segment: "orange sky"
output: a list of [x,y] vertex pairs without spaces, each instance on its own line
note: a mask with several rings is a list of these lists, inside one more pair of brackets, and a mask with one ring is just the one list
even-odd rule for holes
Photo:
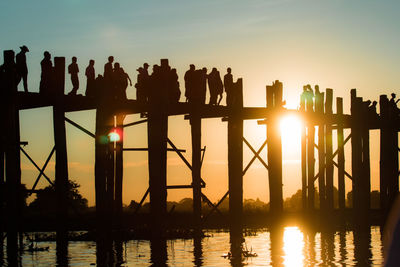
[[[334,88],[334,97],[344,97],[345,113],[349,113],[349,89],[358,88],[359,96],[376,101],[380,95],[398,91],[400,32],[398,15],[399,3],[395,1],[376,2],[371,0],[337,1],[292,0],[278,1],[201,1],[194,3],[183,1],[153,2],[138,3],[129,1],[112,2],[87,0],[58,3],[45,0],[41,6],[36,3],[0,3],[4,16],[0,16],[1,29],[2,49],[13,49],[17,52],[20,45],[27,45],[31,52],[27,54],[28,59],[30,91],[38,91],[40,72],[39,64],[44,50],[49,50],[53,56],[66,56],[68,65],[72,56],[77,56],[80,69],[81,86],[78,93],[84,93],[85,84],[83,72],[90,58],[96,60],[95,70],[101,73],[107,57],[112,54],[135,82],[136,68],[146,62],[153,64],[158,63],[160,58],[169,58],[172,66],[177,68],[181,84],[183,75],[189,64],[194,63],[197,67],[218,68],[224,75],[226,67],[231,66],[235,78],[242,77],[244,81],[244,106],[265,106],[265,86],[277,78],[284,83],[284,97],[289,108],[296,108],[303,84],[319,84],[321,89]],[[203,143],[207,148],[202,175],[208,184],[204,192],[214,201],[222,197],[227,188],[227,155],[226,124],[218,119],[208,119],[203,122]],[[81,192],[88,198],[90,206],[94,204],[94,142],[90,137],[67,124],[68,152],[70,178],[78,181],[82,185]],[[30,143],[25,149],[42,166],[53,145],[52,114],[48,107],[35,110],[21,111],[21,139]],[[139,200],[148,186],[147,152],[126,152],[124,158],[124,203],[129,203],[131,199]],[[284,137],[284,195],[289,196],[300,188],[299,144],[289,142],[289,137]],[[268,201],[268,188],[267,173],[257,161],[244,178],[244,197]],[[170,118],[169,137],[180,148],[187,149],[186,157],[190,159],[190,130],[188,122],[179,116]],[[169,151],[168,166],[168,184],[189,184],[191,178],[190,173],[178,156]],[[129,128],[125,134],[125,147],[146,147],[146,124]],[[375,132],[371,134],[371,168],[373,189],[378,188],[379,158],[379,133]],[[266,127],[257,125],[255,121],[245,122],[245,136],[257,148],[263,141]],[[94,132],[94,111],[68,113],[68,117]],[[32,185],[37,173],[27,160],[22,156],[23,182]],[[169,201],[192,195],[190,190],[168,192]],[[351,172],[350,150],[348,145],[346,152],[347,171]],[[245,165],[252,155],[245,147],[244,158]],[[53,176],[55,162],[51,162],[47,174]],[[135,89],[131,86],[128,90],[128,97],[135,97]],[[66,91],[71,90],[71,83],[67,76]],[[126,121],[134,121],[138,116],[129,116]],[[43,179],[39,186],[46,186]]]

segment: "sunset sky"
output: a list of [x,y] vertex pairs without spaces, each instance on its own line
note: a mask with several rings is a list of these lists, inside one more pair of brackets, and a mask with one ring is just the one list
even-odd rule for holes
[[[96,74],[102,72],[108,56],[113,55],[136,83],[136,69],[144,63],[157,64],[161,58],[168,58],[172,66],[177,68],[183,96],[183,74],[193,62],[197,67],[218,68],[223,76],[227,67],[232,67],[234,79],[242,77],[244,82],[244,106],[265,106],[265,86],[277,79],[282,80],[287,108],[297,108],[303,84],[319,84],[321,89],[334,88],[334,97],[344,97],[345,113],[349,113],[350,88],[358,88],[358,94],[366,99],[378,100],[380,94],[398,93],[400,66],[400,36],[399,1],[351,0],[319,1],[315,0],[187,1],[102,1],[86,0],[48,1],[0,1],[0,50],[12,49],[18,52],[19,46],[26,45],[31,49],[27,56],[29,71],[29,90],[37,92],[40,78],[40,62],[46,49],[54,56],[65,56],[68,65],[73,55],[78,58],[80,85],[79,93],[83,94],[86,86],[84,71],[90,59],[95,59]],[[203,145],[207,146],[202,175],[207,184],[204,192],[215,202],[227,191],[227,154],[226,123],[218,119],[203,120]],[[67,124],[69,176],[82,185],[81,191],[88,200],[90,205],[94,205],[94,139]],[[41,166],[54,145],[51,108],[21,111],[21,141],[28,141],[27,151]],[[125,152],[124,157],[124,203],[129,204],[130,200],[140,200],[148,185],[147,152]],[[284,197],[290,196],[301,187],[299,132],[291,131],[290,135],[284,135]],[[244,178],[244,197],[269,201],[267,172],[257,160]],[[187,149],[186,156],[191,161],[190,125],[181,115],[169,119],[169,137],[179,148]],[[190,184],[192,175],[176,154],[168,152],[168,184]],[[379,189],[379,132],[371,132],[371,160],[372,188]],[[146,124],[127,129],[125,133],[125,147],[147,147]],[[256,121],[245,122],[245,136],[257,150],[265,138],[265,126],[259,126]],[[94,132],[95,120],[94,111],[67,113],[68,117]],[[30,187],[37,175],[36,169],[22,155],[22,181]],[[168,191],[168,201],[191,196],[191,190]],[[346,170],[351,173],[350,149],[349,144],[346,149]],[[135,87],[127,87],[128,98],[135,98]],[[251,160],[251,152],[245,147],[244,164]],[[54,161],[45,173],[54,178]],[[72,86],[68,75],[65,90],[70,91]],[[137,115],[127,117],[126,122],[137,120]],[[43,178],[40,187],[48,185]],[[347,180],[347,190],[351,186]]]

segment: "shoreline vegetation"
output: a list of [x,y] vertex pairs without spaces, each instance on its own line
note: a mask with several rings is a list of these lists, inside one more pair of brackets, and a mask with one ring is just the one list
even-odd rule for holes
[[[337,191],[335,187],[334,194],[334,202],[336,209],[330,214],[324,211],[319,210],[318,191],[315,197],[315,210],[311,212],[302,212],[301,189],[284,201],[284,212],[279,218],[269,212],[269,204],[257,199],[244,199],[243,204],[243,225],[244,233],[282,225],[286,226],[295,225],[314,229],[318,231],[322,229],[341,230],[352,230],[354,217],[352,213],[352,207],[347,206],[344,213],[338,210]],[[22,225],[22,231],[27,232],[51,232],[56,231],[57,219],[56,195],[54,186],[49,186],[39,191],[34,200],[23,208]],[[95,231],[97,223],[95,207],[88,207],[87,201],[79,192],[79,184],[70,180],[68,199],[68,220],[65,224],[70,231],[85,231],[85,233],[77,235],[73,234],[67,238],[71,240],[95,240]],[[151,219],[149,202],[144,203],[140,208],[138,203],[132,200],[128,206],[124,206],[122,216],[122,223],[117,231],[113,231],[112,235],[123,236],[124,240],[137,239],[149,239],[151,235],[150,225]],[[193,227],[195,223],[193,217],[193,198],[185,198],[177,202],[167,202],[167,214],[165,218],[165,235],[166,239],[183,238],[192,238],[194,234]],[[202,204],[203,221],[202,229],[229,229],[229,196],[218,206],[218,212],[205,203]],[[369,225],[383,225],[383,213],[379,208],[379,191],[371,191],[371,207],[369,219]],[[348,192],[346,204],[352,203],[352,193]],[[47,233],[40,239],[53,238],[51,233]]]

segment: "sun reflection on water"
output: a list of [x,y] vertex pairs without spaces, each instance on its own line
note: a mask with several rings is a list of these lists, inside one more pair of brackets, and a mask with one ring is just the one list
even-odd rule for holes
[[286,227],[284,231],[283,243],[284,259],[284,266],[301,266],[303,262],[304,258],[303,251],[304,245],[303,234],[298,227]]

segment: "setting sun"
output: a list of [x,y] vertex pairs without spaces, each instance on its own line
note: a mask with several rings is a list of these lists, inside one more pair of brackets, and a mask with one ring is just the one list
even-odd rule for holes
[[280,131],[282,138],[284,142],[290,145],[296,145],[300,144],[302,122],[300,118],[294,115],[289,115],[281,118],[279,128],[280,126]]

